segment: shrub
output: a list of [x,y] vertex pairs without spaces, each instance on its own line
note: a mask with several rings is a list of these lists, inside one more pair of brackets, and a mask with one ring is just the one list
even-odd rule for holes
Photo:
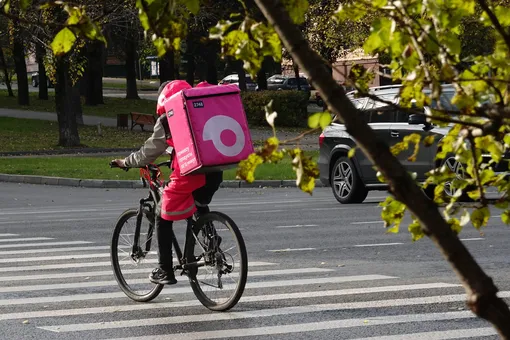
[[309,97],[309,93],[302,91],[286,90],[284,91],[268,91],[242,92],[242,100],[249,124],[253,126],[260,126],[267,125],[264,107],[273,99],[272,109],[278,113],[278,115],[275,121],[276,126],[297,127],[307,127],[307,108]]

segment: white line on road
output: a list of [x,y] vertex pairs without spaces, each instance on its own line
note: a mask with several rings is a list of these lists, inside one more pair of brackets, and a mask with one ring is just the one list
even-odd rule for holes
[[272,252],[286,252],[303,251],[309,251],[317,249],[315,248],[286,248],[286,249],[268,250],[265,251]]
[[293,228],[310,227],[318,227],[318,225],[314,224],[309,224],[305,225],[295,225],[279,226],[274,227],[276,228]]
[[6,237],[19,236],[19,234],[14,234],[6,233],[2,233],[4,234],[0,234],[0,237]]
[[484,336],[497,335],[497,333],[494,328],[485,327],[487,328],[476,328],[460,329],[440,331],[429,332],[425,332],[406,334],[398,334],[386,336],[380,336],[363,338],[351,339],[354,340],[406,340],[410,339],[417,340],[441,340],[458,339],[478,337]]
[[463,241],[475,241],[484,240],[484,238],[466,238],[462,239],[459,240]]
[[380,220],[376,221],[369,221],[355,222],[351,222],[352,225],[367,224],[373,224],[378,223],[382,224],[384,222]]
[[[373,326],[421,322],[424,321],[434,321],[453,320],[474,318],[476,316],[471,312],[464,311],[460,312],[434,313],[409,314],[348,319],[296,324],[247,328],[230,329],[210,331],[204,331],[163,335],[123,338],[121,340],[143,340],[182,339],[190,340],[201,339],[214,339],[227,337],[232,338],[252,336],[287,334],[344,328]],[[224,318],[229,316],[233,319],[240,319],[254,317],[262,317],[276,315],[280,312],[287,314],[321,311],[321,305],[316,306],[290,307],[278,309],[247,312],[237,312],[226,314],[210,314],[202,319],[207,320],[217,318]],[[327,308],[327,304],[323,307]]]
[[62,248],[40,249],[26,249],[20,250],[4,251],[0,251],[0,256],[5,255],[16,255],[23,254],[46,253],[63,252],[82,251],[88,251],[103,250],[110,249],[110,246],[91,246],[89,247],[68,247]]
[[[328,272],[334,271],[333,269],[321,268],[298,268],[294,269],[288,269],[268,270],[249,272],[250,277],[279,275],[300,274],[306,274]],[[11,281],[27,281],[49,279],[59,279],[63,277],[63,273],[59,273],[55,274],[25,275],[5,277],[0,277],[0,282]],[[112,270],[106,271],[83,272],[71,273],[66,273],[64,278],[92,277],[97,276],[109,276],[113,275]],[[124,275],[129,274],[147,273],[147,276],[152,269],[153,268],[142,268],[138,269],[128,269],[122,271]]]
[[[2,245],[1,247],[2,249],[11,248],[29,247],[50,246],[71,245],[72,245],[90,244],[94,242],[84,241],[68,241],[66,242],[56,242],[36,243],[30,243],[22,244],[24,243],[16,244]],[[48,252],[52,250],[48,249]]]
[[265,210],[261,211],[251,211],[250,213],[254,214],[263,213],[269,213],[284,212],[284,210]]
[[369,247],[386,246],[397,245],[401,245],[404,243],[400,243],[396,242],[394,243],[388,243],[372,244],[354,245],[354,247]]
[[[430,283],[426,284],[398,285],[336,290],[316,291],[298,292],[281,294],[242,296],[243,303],[269,301],[313,298],[339,296],[346,296],[386,292],[394,292],[446,288],[454,288],[461,287],[461,285],[444,283]],[[181,308],[202,305],[195,298],[194,300],[173,302],[156,302],[149,304],[124,305],[100,307],[94,307],[70,309],[48,310],[0,314],[0,320],[29,319],[35,318],[95,314],[121,312],[131,312],[137,310],[144,310],[174,308]],[[164,291],[160,294],[171,294],[171,290]],[[465,294],[462,298],[465,299]]]
[[[372,281],[390,279],[395,279],[395,277],[380,275],[360,275],[358,276],[348,276],[305,279],[285,280],[256,282],[247,284],[245,289],[262,288],[285,287],[291,286],[310,285],[333,283],[339,283],[365,281]],[[20,298],[0,300],[0,306],[17,305],[43,303],[58,303],[67,301],[76,301],[119,298],[126,296],[121,292],[112,292],[108,293],[77,294],[64,296],[52,296],[29,298]],[[117,286],[117,281],[106,281],[102,282],[90,282],[67,284],[39,285],[14,287],[3,287],[0,292],[40,291],[58,289],[69,289],[112,286]],[[192,292],[190,286],[173,288],[168,290],[168,294],[183,294]],[[141,281],[148,283],[147,279]]]
[[105,216],[101,217],[76,218],[70,219],[59,219],[41,220],[37,219],[29,220],[20,220],[6,221],[0,222],[0,224],[10,224],[31,223],[44,223],[65,222],[91,221],[100,220],[110,220],[113,218],[110,216]]
[[55,238],[41,237],[32,237],[30,238],[14,238],[4,239],[0,239],[0,242],[15,242],[34,241],[47,240],[51,240]]
[[[111,261],[104,261],[102,262],[71,263],[54,264],[46,265],[39,265],[19,267],[0,267],[0,272],[12,272],[31,271],[50,270],[59,269],[74,268],[97,267],[106,266],[111,267]],[[249,267],[254,266],[258,266],[273,265],[276,263],[260,262],[249,262]],[[150,264],[157,263],[157,259],[152,259],[150,260],[145,260],[144,263],[148,263]],[[132,264],[132,261],[121,261],[120,264]]]
[[[30,257],[12,258],[0,259],[0,263],[12,263],[27,262],[50,261],[71,260],[75,259],[98,258],[105,258],[110,257],[110,253],[104,253],[102,254],[72,254],[68,255],[48,256]],[[52,252],[49,249],[48,252]]]

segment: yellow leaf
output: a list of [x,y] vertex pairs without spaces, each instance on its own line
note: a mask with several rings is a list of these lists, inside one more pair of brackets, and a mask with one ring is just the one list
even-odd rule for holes
[[59,31],[52,41],[51,46],[53,51],[56,56],[60,56],[64,55],[70,51],[76,41],[76,37],[74,33],[70,29],[66,27]]

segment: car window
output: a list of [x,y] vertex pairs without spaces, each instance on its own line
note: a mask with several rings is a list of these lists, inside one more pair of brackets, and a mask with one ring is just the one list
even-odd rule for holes
[[283,84],[286,78],[282,77],[273,77],[275,76],[268,78],[267,81],[268,84]]
[[397,111],[395,117],[396,115],[396,122],[403,123],[407,123],[409,120],[409,113],[404,111],[399,111],[401,110]]
[[370,110],[366,111],[367,116],[363,118],[366,119],[368,123],[386,123],[393,122],[394,113],[396,113],[392,110]]

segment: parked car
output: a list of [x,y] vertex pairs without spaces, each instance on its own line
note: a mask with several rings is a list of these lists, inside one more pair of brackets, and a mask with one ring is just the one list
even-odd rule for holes
[[[446,165],[460,178],[464,177],[464,166],[455,159],[454,155],[447,155],[443,160],[434,160],[438,149],[438,143],[447,133],[451,127],[438,127],[428,123],[423,115],[412,115],[379,102],[366,98],[354,98],[352,92],[347,95],[357,108],[362,111],[364,120],[370,125],[380,140],[384,141],[390,147],[402,141],[404,137],[413,133],[418,133],[422,135],[422,139],[431,134],[436,135],[435,142],[431,147],[421,147],[414,162],[407,160],[414,150],[403,151],[396,157],[408,170],[417,174],[417,180],[421,182],[425,181],[427,172],[439,166]],[[333,195],[342,204],[363,202],[370,190],[387,190],[387,185],[382,183],[377,179],[376,172],[370,160],[360,151],[356,152],[352,158],[348,158],[348,153],[356,144],[355,140],[349,135],[342,124],[333,123],[325,128],[319,138],[320,152],[318,163],[320,171],[320,179],[323,184],[332,187]],[[370,91],[380,98],[397,103],[400,85],[374,87]],[[446,109],[453,110],[457,108],[450,103],[455,93],[454,88],[450,85],[444,85],[440,100]],[[507,172],[509,168],[508,161],[503,161],[492,167],[496,173]],[[448,182],[445,186],[445,195],[450,196],[454,193]],[[510,159],[510,155],[506,154],[505,159]],[[437,104],[432,103],[432,108]]]
[[[230,84],[234,84],[238,86],[239,88],[239,78],[238,74],[231,74],[222,79],[219,83],[219,85]],[[255,91],[257,84],[252,80],[251,76],[247,75],[246,76],[246,82],[247,90],[250,91]]]
[[[38,87],[39,85],[39,73],[37,72],[33,72],[31,75],[31,83],[33,87]],[[47,77],[47,87],[49,88],[53,88],[54,86],[52,82]]]
[[298,82],[299,80],[300,90],[310,93],[311,91],[311,87],[308,81],[305,77],[301,77],[297,78],[295,77],[290,77],[282,75],[273,75],[267,79],[267,84],[268,90],[298,90]]

